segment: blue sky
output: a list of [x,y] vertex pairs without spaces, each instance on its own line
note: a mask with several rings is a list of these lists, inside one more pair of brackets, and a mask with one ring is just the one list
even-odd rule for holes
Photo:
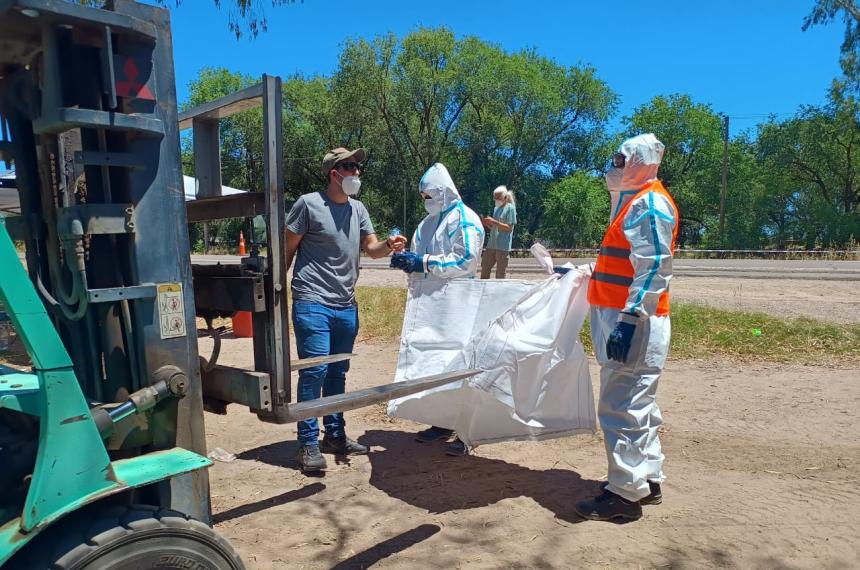
[[659,2],[601,2],[440,0],[416,2],[405,0],[371,0],[364,3],[314,0],[274,8],[268,0],[260,0],[269,21],[268,32],[238,40],[227,30],[227,7],[216,8],[211,0],[183,0],[179,8],[172,9],[176,75],[179,101],[186,99],[189,85],[203,66],[219,66],[254,75],[330,74],[335,70],[341,45],[349,37],[372,37],[390,31],[401,36],[420,26],[446,26],[459,36],[473,35],[512,51],[532,47],[562,65],[590,64],[621,98],[619,118],[658,94],[689,93],[696,101],[710,104],[715,111],[730,114],[732,134],[755,125],[771,112],[782,118],[792,115],[801,104],[821,104],[832,79],[839,74],[838,55],[844,29],[841,22],[801,32],[802,21],[813,5],[813,0],[725,0],[721,2],[694,2],[674,0]]

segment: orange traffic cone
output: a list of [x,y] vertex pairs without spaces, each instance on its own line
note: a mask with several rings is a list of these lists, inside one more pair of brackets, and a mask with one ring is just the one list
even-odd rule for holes
[[236,311],[232,318],[233,335],[237,338],[253,338],[253,328],[252,313],[247,311]]
[[[232,318],[233,332],[234,336],[240,338],[253,338],[252,316],[251,312],[245,311],[237,311]],[[242,230],[240,229],[238,254],[242,256],[246,255],[246,246]]]

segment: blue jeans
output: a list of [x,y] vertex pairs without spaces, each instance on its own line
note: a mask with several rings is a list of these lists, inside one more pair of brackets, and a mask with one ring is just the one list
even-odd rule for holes
[[[357,307],[336,308],[309,301],[294,301],[292,316],[298,354],[301,359],[332,354],[352,352],[359,325]],[[341,362],[307,368],[299,372],[297,400],[301,402],[344,393],[346,373],[349,369],[349,359]],[[298,439],[300,445],[318,445],[319,429],[317,418],[298,422]],[[345,422],[342,412],[324,416],[323,422],[327,438],[339,438],[345,436]]]

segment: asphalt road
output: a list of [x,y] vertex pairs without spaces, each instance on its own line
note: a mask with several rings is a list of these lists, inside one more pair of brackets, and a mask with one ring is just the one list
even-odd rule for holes
[[[674,275],[681,277],[721,277],[763,279],[794,279],[817,280],[860,281],[860,261],[779,260],[730,260],[708,259],[696,260],[676,259],[674,265]],[[233,255],[192,255],[192,264],[238,264],[241,257]],[[508,267],[511,274],[541,273],[541,269],[534,259],[511,259]],[[370,269],[381,269],[388,266],[388,259],[378,259],[362,258],[360,267]],[[559,265],[569,262],[580,264],[595,261],[590,258],[556,258],[555,263]]]

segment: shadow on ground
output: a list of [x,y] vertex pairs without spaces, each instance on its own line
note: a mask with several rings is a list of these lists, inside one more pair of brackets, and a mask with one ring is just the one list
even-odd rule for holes
[[241,505],[231,509],[217,513],[213,515],[213,525],[251,514],[288,503],[314,495],[324,490],[327,487],[321,483],[313,483],[304,487],[283,493],[280,495],[252,503]]
[[440,531],[440,527],[432,524],[423,524],[377,544],[372,547],[338,563],[332,567],[332,570],[344,570],[363,569],[367,568],[383,559],[405,550],[431,537]]
[[[297,454],[299,447],[297,440],[289,440],[272,443],[238,453],[236,458],[244,460],[258,461],[269,465],[301,471],[300,465],[297,459]],[[324,454],[328,465],[347,465],[351,462],[347,456]],[[306,477],[317,478],[326,476],[324,471],[303,473]]]
[[529,497],[564,521],[575,523],[584,521],[574,511],[575,502],[599,493],[597,481],[583,479],[575,471],[559,469],[536,470],[499,460],[472,455],[464,457],[445,456],[445,443],[416,443],[413,434],[399,431],[370,430],[358,440],[374,449],[369,456],[372,468],[370,484],[392,497],[433,513],[438,513],[483,507],[507,498]]

